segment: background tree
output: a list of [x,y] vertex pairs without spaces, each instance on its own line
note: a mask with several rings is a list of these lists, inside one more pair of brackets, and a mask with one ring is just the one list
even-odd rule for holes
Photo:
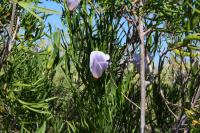
[[[185,0],[179,0],[175,1],[167,0],[149,0],[145,1],[113,0],[108,1],[98,0],[81,0],[79,6],[70,12],[66,1],[53,1],[62,6],[62,13],[49,9],[43,8],[39,5],[42,1],[1,1],[0,5],[0,28],[1,32],[0,47],[1,52],[0,73],[0,123],[1,121],[0,130],[10,132],[94,132],[137,132],[141,131],[158,132],[179,132],[183,131],[192,132],[199,132],[200,121],[199,118],[199,97],[200,93],[199,74],[200,67],[199,60],[199,44],[200,37],[199,30],[200,25],[199,20],[199,1]],[[90,71],[89,65],[90,53],[96,49],[110,55],[110,63],[109,67],[98,80],[94,79]],[[56,29],[44,23],[50,14],[60,14],[63,25],[63,29]],[[133,55],[138,53],[142,53],[141,68],[140,75],[137,68],[131,63]],[[145,101],[141,102],[141,82],[146,92]],[[145,72],[145,60],[152,69],[149,73]],[[12,42],[11,46],[4,55],[8,42]],[[142,111],[145,116],[140,117]],[[145,125],[140,125],[141,121]],[[146,87],[145,83],[149,83]]]

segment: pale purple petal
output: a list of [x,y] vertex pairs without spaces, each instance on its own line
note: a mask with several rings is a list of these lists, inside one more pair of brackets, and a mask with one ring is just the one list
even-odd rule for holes
[[110,56],[108,54],[104,54],[104,57],[106,61],[110,60]]
[[93,51],[92,53],[91,51],[90,58],[90,70],[93,76],[93,77],[98,78],[100,78],[105,70],[108,68],[108,61],[110,58],[110,56],[106,54],[102,53],[104,52],[98,51]]
[[140,61],[141,59],[140,54],[134,54],[132,59],[133,63],[135,66],[137,71],[139,72],[140,70]]
[[99,64],[102,69],[102,70],[106,70],[108,67],[108,62],[107,61],[105,62],[99,62]]
[[[141,57],[139,53],[135,53],[132,58],[133,63],[135,66],[137,71],[140,72],[140,67]],[[149,72],[149,66],[148,68],[146,57],[145,60],[145,71],[148,72]],[[148,55],[151,60],[152,58],[152,56]]]
[[80,0],[67,0],[67,5],[70,11],[72,11],[76,9],[80,2]]
[[99,78],[101,77],[103,73],[103,69],[101,68],[100,64],[97,63],[97,61],[94,61],[93,66],[92,64],[91,70],[93,77],[98,79]]

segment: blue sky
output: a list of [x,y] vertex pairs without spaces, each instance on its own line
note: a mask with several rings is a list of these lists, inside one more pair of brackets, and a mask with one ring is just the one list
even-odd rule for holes
[[[61,22],[60,19],[61,15],[56,14],[49,16],[47,19],[46,24],[49,23],[53,26],[51,27],[58,28],[62,28],[63,27]],[[59,4],[55,2],[43,0],[40,0],[45,3],[40,4],[40,6],[53,10],[55,10],[61,12],[62,12],[62,5]]]
[[[62,23],[60,19],[61,15],[55,14],[50,16],[49,16],[46,21],[45,23],[47,24],[50,23],[54,29],[58,28],[62,29],[63,28]],[[40,6],[53,10],[55,10],[61,12],[62,12],[62,5],[55,2],[43,0],[40,1],[44,3],[40,4]],[[154,60],[156,64],[158,63],[158,59],[159,59],[158,55],[154,57]],[[164,41],[163,46],[166,46],[166,42],[165,43]],[[126,29],[128,29],[128,26],[123,27]],[[127,41],[125,40],[125,38],[123,42]]]

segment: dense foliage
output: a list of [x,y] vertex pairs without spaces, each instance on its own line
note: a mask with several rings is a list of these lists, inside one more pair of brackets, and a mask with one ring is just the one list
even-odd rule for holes
[[[142,16],[144,25],[145,39],[144,38],[146,54],[151,57],[148,65],[151,69],[146,74],[146,80],[150,83],[147,87],[146,102],[146,123],[145,130],[148,132],[200,132],[200,103],[199,99],[200,93],[200,52],[200,0],[145,0],[141,7],[137,0],[133,1],[129,0],[82,0],[77,8],[70,12],[65,1],[54,0],[54,4],[59,4],[62,8],[62,13],[50,9],[42,8],[39,4],[47,2],[37,0],[24,2],[16,0],[12,1],[0,0],[0,54],[0,131],[5,132],[53,132],[57,133],[62,132],[139,132],[140,128],[140,76],[138,70],[132,63],[131,59],[135,53],[140,53],[140,39],[137,27],[137,16]],[[93,78],[89,67],[90,53],[96,50],[102,51],[110,55],[110,65],[101,78],[97,79]],[[51,24],[44,23],[50,14],[59,14],[63,25],[62,29],[52,28]]]

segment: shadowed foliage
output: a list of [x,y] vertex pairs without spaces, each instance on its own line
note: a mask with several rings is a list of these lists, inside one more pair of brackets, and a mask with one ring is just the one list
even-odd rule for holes
[[[54,4],[59,4],[62,9],[62,13],[51,9],[43,8],[40,4],[48,1],[14,1],[0,0],[0,7],[0,106],[0,131],[5,132],[36,132],[41,133],[48,132],[52,133],[69,132],[140,132],[140,76],[132,58],[134,54],[140,53],[140,40],[137,27],[137,15],[143,16],[145,37],[144,41],[145,45],[146,56],[150,56],[147,67],[151,67],[145,78],[149,83],[147,87],[146,101],[145,132],[199,132],[200,127],[199,110],[200,83],[199,85],[200,75],[199,53],[200,47],[200,25],[199,21],[200,11],[200,2],[189,0],[152,0],[144,1],[143,6],[139,6],[138,1],[124,0],[81,0],[79,5],[74,11],[69,11],[66,1],[54,0]],[[110,55],[110,62],[108,68],[99,79],[95,79],[91,74],[89,66],[91,52],[98,50]],[[63,25],[61,30],[54,28],[49,24],[44,23],[49,15],[53,14],[58,14]]]

